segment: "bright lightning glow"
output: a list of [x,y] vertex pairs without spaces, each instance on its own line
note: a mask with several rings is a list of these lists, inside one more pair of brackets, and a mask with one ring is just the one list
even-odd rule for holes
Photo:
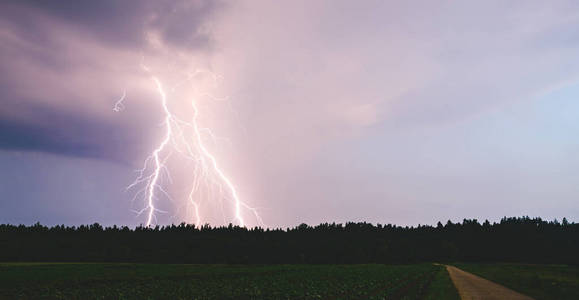
[[[216,138],[210,130],[199,126],[199,117],[200,111],[195,100],[191,102],[193,115],[190,122],[183,121],[171,111],[169,100],[170,95],[158,77],[152,74],[150,69],[146,65],[141,66],[149,75],[159,96],[164,117],[162,125],[165,131],[162,139],[149,157],[145,160],[143,168],[139,170],[137,178],[127,189],[142,187],[136,192],[134,200],[139,197],[144,198],[145,206],[137,212],[138,216],[146,213],[147,218],[146,226],[157,224],[157,213],[167,213],[156,207],[161,198],[165,198],[175,203],[164,185],[163,179],[167,177],[171,181],[168,161],[172,154],[177,154],[193,164],[190,186],[186,204],[193,212],[194,223],[198,226],[203,225],[202,214],[202,206],[205,201],[217,202],[223,211],[224,207],[224,200],[231,204],[233,219],[228,221],[225,217],[225,213],[221,211],[225,223],[234,223],[241,226],[245,226],[246,222],[243,216],[243,209],[251,212],[258,225],[265,226],[257,210],[240,199],[237,189],[218,163],[216,156],[210,151],[204,141],[205,134],[212,139]],[[209,72],[200,70],[190,74],[184,81],[188,81],[197,75]],[[116,104],[114,110],[123,110],[124,93],[122,98]],[[180,82],[173,88],[168,91],[173,91],[185,82]],[[213,80],[218,77],[212,74]]]

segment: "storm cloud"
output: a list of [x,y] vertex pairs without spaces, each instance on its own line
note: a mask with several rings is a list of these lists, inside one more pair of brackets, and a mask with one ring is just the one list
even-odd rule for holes
[[[54,182],[52,170],[61,170],[63,181],[79,181],[75,184],[37,184],[38,190],[26,192],[26,176],[1,186],[3,193],[12,199],[27,198],[26,206],[34,206],[36,214],[10,218],[11,222],[95,220],[80,204],[56,214],[44,199],[27,199],[43,194],[54,200],[59,192],[53,186],[70,188],[66,195],[77,197],[87,191],[94,193],[84,201],[100,209],[99,219],[120,223],[134,223],[133,215],[118,213],[118,207],[126,208],[131,196],[118,191],[132,179],[133,171],[156,145],[162,133],[159,95],[141,64],[146,63],[162,77],[169,91],[199,68],[218,75],[195,78],[187,93],[171,98],[175,112],[187,114],[192,94],[201,95],[209,87],[216,97],[202,100],[200,122],[217,133],[212,148],[244,199],[260,209],[268,226],[288,226],[303,222],[364,221],[405,224],[430,223],[445,219],[490,218],[524,214],[573,219],[579,218],[576,200],[579,190],[578,102],[579,88],[579,4],[574,1],[514,1],[435,1],[230,1],[105,1],[3,1],[0,5],[0,157],[13,173],[34,173],[35,182]],[[10,211],[26,211],[18,201],[4,200],[0,223]],[[126,92],[125,111],[112,111],[117,100]],[[98,192],[109,197],[101,207]]]
[[153,112],[145,107],[139,107],[139,114],[129,114],[129,122],[110,117],[110,107],[130,84],[120,69],[132,60],[136,70],[141,56],[152,51],[151,40],[188,51],[201,52],[210,52],[212,43],[208,28],[204,27],[208,19],[215,14],[221,4],[217,1],[143,1],[136,4],[129,1],[5,1],[0,4],[0,50],[2,75],[0,79],[1,103],[0,148],[35,151],[127,162],[147,141],[137,133],[146,118],[154,118]]

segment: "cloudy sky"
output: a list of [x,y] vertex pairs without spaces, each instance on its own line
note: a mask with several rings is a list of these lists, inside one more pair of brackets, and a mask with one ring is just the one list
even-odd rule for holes
[[[202,138],[245,203],[256,209],[267,226],[291,226],[304,223],[363,221],[414,225],[469,218],[497,220],[503,216],[528,215],[579,221],[579,4],[575,1],[258,1],[38,1],[10,0],[0,3],[0,223],[80,224],[93,222],[134,225],[146,222],[146,196],[126,188],[140,175],[136,171],[160,144],[166,131],[160,96],[151,77],[156,76],[168,90],[167,106],[183,120],[192,120],[191,100],[198,104],[199,126],[213,130]],[[190,215],[179,213],[187,201],[185,191],[197,166],[166,148],[161,154],[168,166],[161,176],[155,223],[194,222]],[[213,195],[203,209],[204,222],[215,224],[233,221],[227,188]],[[258,224],[251,211],[245,208],[241,212],[248,225]],[[210,183],[223,186],[218,178]]]

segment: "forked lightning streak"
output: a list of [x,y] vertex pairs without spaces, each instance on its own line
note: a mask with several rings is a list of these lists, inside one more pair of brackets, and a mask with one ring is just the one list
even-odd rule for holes
[[[246,226],[246,221],[243,216],[243,210],[251,213],[259,226],[265,226],[257,210],[241,200],[233,183],[220,166],[217,159],[204,142],[204,134],[214,137],[210,130],[199,126],[199,117],[200,111],[194,99],[191,103],[193,115],[190,122],[182,120],[172,113],[169,104],[169,96],[162,82],[157,76],[153,75],[148,67],[142,65],[143,69],[147,72],[159,96],[162,109],[164,133],[162,139],[149,157],[145,160],[143,168],[137,171],[138,175],[134,182],[128,186],[126,190],[141,187],[135,194],[133,201],[140,197],[144,199],[145,204],[143,208],[137,211],[137,215],[147,214],[146,226],[158,224],[157,213],[167,213],[157,208],[157,203],[163,198],[174,201],[162,183],[163,176],[171,180],[170,171],[167,162],[173,153],[177,154],[194,163],[190,189],[186,200],[193,211],[196,226],[201,226],[204,222],[201,207],[201,201],[219,201],[222,208],[224,199],[232,205],[233,223],[242,226]],[[123,97],[116,104],[114,110],[120,112],[124,107],[122,102],[127,94],[123,93]],[[197,71],[188,77],[187,81],[202,71]],[[211,192],[217,189],[217,193]]]

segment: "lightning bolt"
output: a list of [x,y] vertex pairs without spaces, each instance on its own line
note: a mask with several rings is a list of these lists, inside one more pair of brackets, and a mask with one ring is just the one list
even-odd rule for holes
[[[140,190],[136,192],[133,201],[140,197],[144,199],[145,204],[143,208],[137,211],[137,215],[147,214],[147,227],[157,223],[157,213],[166,213],[155,206],[163,196],[169,200],[174,201],[165,188],[162,181],[165,176],[171,181],[170,172],[167,163],[172,154],[176,153],[194,163],[191,185],[187,198],[187,204],[192,207],[195,223],[198,227],[203,224],[201,208],[202,200],[219,201],[225,223],[227,223],[225,216],[223,199],[231,202],[233,218],[232,222],[240,226],[246,226],[246,221],[243,216],[243,209],[251,212],[258,225],[266,227],[257,210],[240,199],[237,189],[231,180],[220,166],[216,157],[205,144],[204,139],[205,134],[214,139],[216,138],[210,130],[199,126],[199,117],[200,111],[195,100],[191,101],[193,115],[190,122],[182,120],[170,111],[169,95],[161,81],[146,65],[140,65],[149,75],[159,96],[164,118],[162,125],[165,130],[162,139],[152,153],[145,160],[143,168],[137,171],[138,175],[134,182],[128,186],[127,190],[140,186]],[[189,81],[195,76],[209,71],[199,70],[188,75],[185,81]],[[115,112],[119,106],[122,111],[122,101],[125,97],[125,92],[115,106]],[[171,90],[174,90],[184,82],[180,82]],[[218,78],[213,74],[214,79]]]
[[124,90],[122,95],[120,99],[116,102],[114,106],[113,111],[117,112],[121,112],[125,108],[123,103],[126,97],[126,90]]

